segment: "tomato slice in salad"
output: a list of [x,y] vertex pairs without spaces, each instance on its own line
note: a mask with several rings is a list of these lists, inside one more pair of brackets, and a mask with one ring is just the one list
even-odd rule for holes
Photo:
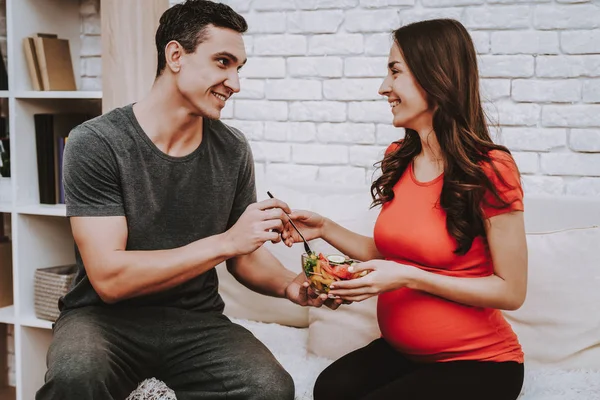
[[334,265],[332,268],[331,266],[333,274],[338,277],[345,280],[348,279],[352,279],[354,276],[354,274],[348,271],[348,265]]

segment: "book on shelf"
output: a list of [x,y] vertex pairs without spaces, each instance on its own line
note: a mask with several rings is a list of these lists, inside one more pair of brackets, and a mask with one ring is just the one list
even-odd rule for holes
[[30,79],[32,86],[33,90],[37,91],[42,90],[42,86],[41,73],[39,68],[39,64],[37,60],[37,54],[35,48],[34,39],[31,37],[27,37],[23,39],[23,43],[24,51],[29,73]]
[[13,304],[12,270],[12,246],[9,237],[5,234],[4,219],[1,213],[0,215],[0,307],[5,307]]
[[39,33],[32,37],[25,37],[23,40],[23,47],[33,90],[56,91],[77,91],[73,66],[70,51],[69,40],[59,38],[54,34]]
[[[0,117],[0,177],[8,178],[11,176],[10,171],[10,139],[9,134],[6,128],[7,126],[7,117]],[[4,197],[0,193],[0,198]]]
[[8,90],[8,81],[7,70],[5,61],[4,56],[0,50],[0,90]]
[[82,113],[64,113],[60,114],[34,114],[34,120],[36,143],[36,153],[38,177],[39,200],[41,204],[64,204],[63,167],[63,159],[64,149],[68,139],[68,135],[73,128],[91,118],[91,115]]
[[7,129],[7,117],[0,116],[0,177],[8,178],[11,176],[10,171],[10,160],[11,156],[10,151],[10,137],[9,133]]

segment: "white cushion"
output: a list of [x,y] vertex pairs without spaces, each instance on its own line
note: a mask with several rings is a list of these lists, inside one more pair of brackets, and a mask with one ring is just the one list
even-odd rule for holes
[[598,198],[569,196],[553,197],[539,195],[535,196],[525,196],[524,201],[525,214],[524,214],[526,229],[527,232],[544,232],[569,228],[586,227],[593,225],[600,225],[600,202]]
[[524,350],[526,362],[530,363],[563,368],[600,368],[600,256],[597,249],[600,244],[600,228],[596,227],[535,234],[528,233],[527,238],[529,259],[528,268],[529,272],[527,300],[519,310],[504,313],[517,334]]
[[[219,278],[219,291],[226,305],[224,313],[231,317],[270,323],[275,323],[295,327],[308,327],[308,308],[299,306],[286,299],[271,297],[259,294],[247,288],[240,283],[228,272],[224,263],[217,267]],[[296,245],[291,249],[281,243],[275,244],[268,242],[264,246],[288,269],[297,273],[302,272],[301,260],[302,248]]]
[[377,298],[373,297],[362,302],[342,306],[334,311],[324,307],[319,309],[315,308],[309,311],[310,323],[309,327],[308,348],[309,353],[317,356],[335,360],[350,352],[365,346],[381,336],[376,317],[376,310]]
[[[366,345],[381,335],[377,321],[376,312],[377,298],[373,297],[365,301],[341,306],[334,311],[325,307],[319,308],[310,308],[309,313],[309,331],[308,352],[314,355],[331,359],[337,359],[350,352]],[[367,236],[372,236],[374,225],[378,212],[373,210],[361,212],[357,210],[353,219],[338,221],[339,224],[354,232]],[[323,241],[316,241],[313,245],[315,251],[326,254],[339,253],[335,248]]]

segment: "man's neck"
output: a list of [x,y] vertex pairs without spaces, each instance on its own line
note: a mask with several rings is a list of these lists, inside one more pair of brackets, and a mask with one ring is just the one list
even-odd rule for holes
[[133,106],[135,116],[143,130],[150,139],[160,150],[169,155],[177,157],[184,156],[192,152],[200,145],[203,135],[203,118],[191,114],[185,104],[180,94],[169,89],[170,85],[162,84],[160,79],[158,79],[147,96]]

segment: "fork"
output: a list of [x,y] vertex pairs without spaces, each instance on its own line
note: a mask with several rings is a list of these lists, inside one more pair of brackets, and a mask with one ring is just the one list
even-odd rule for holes
[[[308,256],[309,255],[314,254],[303,235],[297,227],[289,215],[284,211],[289,220],[289,221],[293,227],[298,233],[303,241],[304,248]],[[268,190],[267,193],[270,198],[275,198]]]

